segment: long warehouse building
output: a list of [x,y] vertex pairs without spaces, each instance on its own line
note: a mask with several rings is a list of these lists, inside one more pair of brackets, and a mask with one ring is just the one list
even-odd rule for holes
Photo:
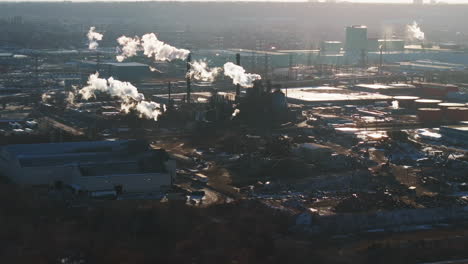
[[0,148],[0,170],[15,183],[27,185],[53,185],[59,183],[71,186],[83,191],[103,191],[120,189],[124,192],[144,192],[157,191],[166,186],[170,186],[175,176],[175,161],[171,159],[166,151],[152,148],[144,141],[132,140],[120,140],[118,141],[102,141],[30,144],[8,145]]

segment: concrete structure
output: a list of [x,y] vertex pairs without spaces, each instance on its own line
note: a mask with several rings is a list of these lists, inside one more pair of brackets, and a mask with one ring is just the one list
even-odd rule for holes
[[350,52],[354,53],[358,52],[367,51],[367,41],[368,43],[367,34],[367,27],[362,25],[353,25],[355,26],[346,27],[346,39],[345,48],[346,52]]
[[352,104],[369,103],[377,101],[387,101],[393,98],[389,96],[376,93],[372,93],[352,91],[345,89],[338,88],[334,87],[303,87],[299,88],[281,89],[286,95],[288,102],[293,103],[309,105],[328,103],[341,104],[341,105]]
[[399,61],[400,69],[405,71],[420,72],[426,72],[453,71],[462,71],[466,70],[466,66],[461,64],[447,63],[437,61],[429,60],[418,60],[414,61],[410,61],[400,62]]
[[352,87],[352,89],[365,92],[377,92],[382,94],[391,95],[408,95],[415,94],[416,92],[416,87],[412,85],[408,84],[391,84],[387,85],[383,84],[357,84]]
[[77,189],[93,192],[98,191],[114,190],[118,187],[125,192],[143,192],[156,191],[165,186],[169,186],[175,176],[175,161],[171,160],[165,151],[150,149],[146,142],[133,140],[115,141],[74,142],[60,143],[17,145],[8,145],[0,148],[0,170],[15,183],[29,185],[52,185],[60,182],[66,185],[73,186]]

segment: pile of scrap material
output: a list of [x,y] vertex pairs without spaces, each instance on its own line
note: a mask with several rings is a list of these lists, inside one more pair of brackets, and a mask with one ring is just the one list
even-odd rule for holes
[[387,193],[380,192],[378,193],[365,193],[353,194],[339,202],[335,207],[335,211],[339,213],[364,212],[368,212],[382,210],[390,210],[406,208],[411,208],[411,206],[403,202],[397,198]]

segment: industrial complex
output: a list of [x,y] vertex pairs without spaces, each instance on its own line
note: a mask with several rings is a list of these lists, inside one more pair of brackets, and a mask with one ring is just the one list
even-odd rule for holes
[[[4,207],[14,213],[0,222],[16,231],[0,231],[0,241],[15,240],[0,250],[12,264],[20,254],[24,263],[40,254],[42,263],[224,263],[308,263],[314,255],[319,263],[423,263],[466,259],[468,208],[468,42],[463,32],[453,29],[449,38],[446,27],[430,30],[431,24],[422,19],[381,19],[378,25],[371,19],[355,19],[359,24],[345,22],[320,34],[293,37],[289,25],[297,22],[291,17],[266,16],[261,22],[247,12],[229,21],[233,27],[217,31],[206,40],[206,32],[188,24],[180,31],[182,23],[165,27],[148,26],[148,19],[137,29],[130,18],[76,21],[73,17],[63,21],[58,43],[26,42],[37,20],[15,15],[0,23],[0,27],[9,29],[0,43],[0,187],[1,199],[19,206]],[[47,238],[46,231],[31,231],[46,225],[56,248],[43,258],[33,239],[14,240],[15,234],[33,233]],[[34,212],[33,224],[20,224],[22,231],[14,229],[15,217],[22,205]],[[360,7],[350,3],[318,2],[300,4],[322,10]],[[243,35],[239,32],[251,22],[263,25],[257,32]],[[174,5],[193,5],[186,3],[160,3],[160,8],[170,13]],[[413,8],[436,8],[436,3],[428,5],[415,1]],[[50,34],[56,27],[48,22],[42,34]],[[57,233],[48,223],[66,223]],[[238,3],[231,8],[239,9],[254,3]],[[107,238],[93,240],[94,231]],[[114,261],[101,255],[112,255],[120,261]],[[430,249],[443,247],[438,255]],[[113,249],[104,251],[107,244]]]

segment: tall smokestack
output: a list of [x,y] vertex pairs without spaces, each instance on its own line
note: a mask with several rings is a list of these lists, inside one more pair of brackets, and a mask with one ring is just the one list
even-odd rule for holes
[[96,65],[96,71],[99,72],[100,70],[100,53],[98,52],[96,52],[96,58],[97,56],[96,62],[97,60]]
[[190,74],[189,74],[191,70],[191,53],[189,53],[187,57],[187,71],[186,78],[187,88],[187,92],[186,99],[187,103],[190,103],[191,97],[191,85]]
[[171,83],[169,80],[168,85],[168,101],[170,105],[171,99]]
[[[241,66],[241,61],[240,63],[241,56],[240,58],[240,53],[237,53],[236,56],[236,64],[239,66]],[[240,84],[237,84],[236,87],[236,98],[240,96]]]

